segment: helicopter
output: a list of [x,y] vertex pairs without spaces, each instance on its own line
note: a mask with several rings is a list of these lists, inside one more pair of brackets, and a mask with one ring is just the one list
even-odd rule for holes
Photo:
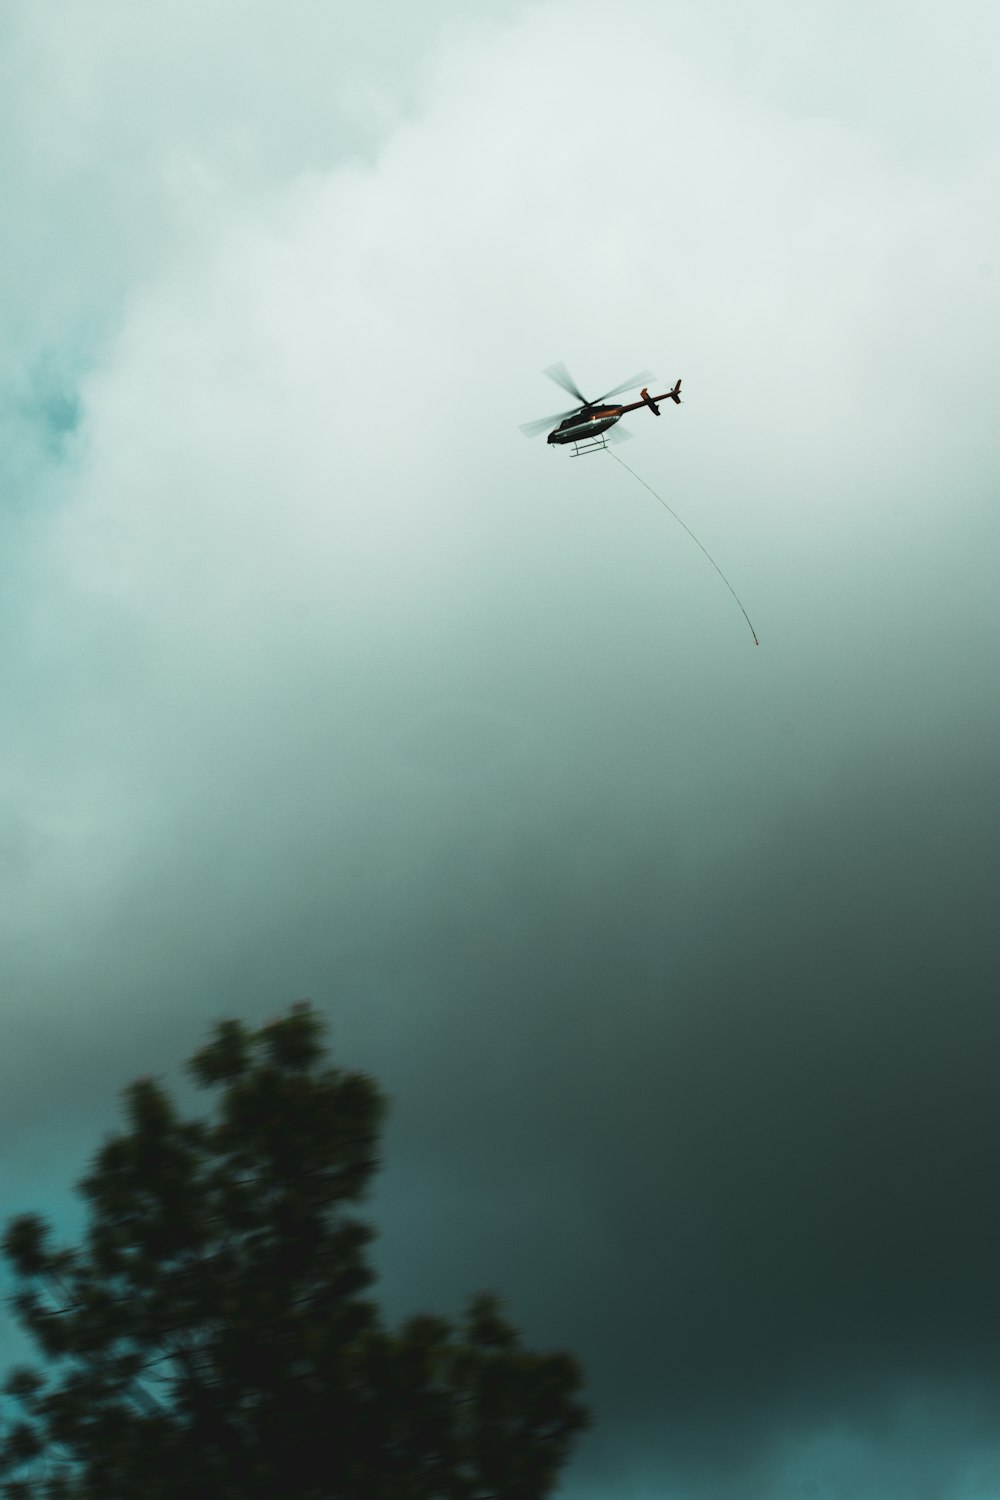
[[[681,405],[680,378],[671,390],[655,396],[650,396],[646,382],[655,379],[650,371],[642,371],[591,401],[584,397],[577,387],[564,364],[558,363],[542,372],[579,401],[578,407],[521,425],[520,430],[528,437],[537,436],[553,423],[559,424],[548,432],[547,443],[551,445],[574,445],[574,456],[607,448],[607,434],[626,412],[648,407],[655,415],[660,416],[658,402],[669,399]],[[624,404],[606,404],[610,398],[641,386],[641,400]],[[629,433],[614,434],[614,440],[625,440]]]

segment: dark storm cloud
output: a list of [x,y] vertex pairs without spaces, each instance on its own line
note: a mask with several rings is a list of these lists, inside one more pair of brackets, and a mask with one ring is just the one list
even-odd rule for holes
[[[776,819],[767,856],[729,868],[700,866],[694,842],[684,855],[660,815],[615,848],[585,848],[576,829],[522,850],[518,881],[484,882],[478,900],[504,910],[508,940],[483,957],[480,915],[458,891],[446,939],[457,989],[465,977],[468,1001],[421,1051],[425,1084],[401,1089],[399,1133],[388,1169],[415,1218],[418,1237],[434,1232],[424,1276],[450,1294],[472,1264],[503,1286],[539,1329],[573,1344],[588,1362],[601,1421],[590,1448],[598,1467],[629,1466],[634,1444],[672,1469],[737,1466],[760,1447],[838,1418],[863,1425],[913,1379],[978,1386],[1000,1397],[1000,1212],[993,1186],[1000,1143],[995,852],[1000,823],[997,775],[987,757],[959,756],[956,778],[898,780],[884,760],[857,764],[830,793],[824,813]],[[405,1288],[411,1247],[381,1251]],[[410,1156],[413,1129],[435,1164]],[[579,865],[552,855],[578,841]]]

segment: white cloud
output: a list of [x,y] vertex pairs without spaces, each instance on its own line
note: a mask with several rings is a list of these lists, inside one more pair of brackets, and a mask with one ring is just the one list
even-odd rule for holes
[[[281,33],[276,12],[243,37],[228,12],[175,27],[160,12],[133,71],[129,8],[107,6],[108,31],[62,37],[55,58],[81,83],[53,90],[95,164],[110,172],[112,134],[132,118],[172,233],[136,278],[122,249],[120,328],[82,389],[84,419],[58,517],[35,562],[39,601],[32,667],[60,691],[32,704],[8,753],[18,768],[99,764],[100,785],[128,787],[126,824],[144,803],[169,807],[179,765],[187,768],[179,795],[217,805],[219,763],[228,762],[227,818],[258,783],[275,743],[330,737],[352,769],[338,795],[361,828],[396,774],[380,748],[467,697],[502,719],[547,712],[554,679],[564,686],[562,735],[575,736],[600,690],[652,694],[662,667],[647,643],[672,638],[677,681],[690,682],[733,652],[734,692],[744,692],[746,635],[731,601],[689,542],[625,476],[526,445],[515,423],[563,402],[536,371],[563,356],[588,391],[650,361],[668,381],[683,375],[689,402],[657,422],[637,416],[628,458],[661,487],[729,573],[766,641],[757,670],[776,717],[799,719],[803,683],[859,681],[856,649],[875,636],[882,650],[859,675],[877,699],[887,670],[912,694],[920,678],[906,656],[890,667],[885,653],[944,559],[935,532],[944,485],[957,548],[982,504],[978,475],[996,453],[988,384],[999,278],[982,275],[998,225],[987,187],[996,142],[949,180],[899,164],[874,135],[832,118],[804,118],[748,89],[738,93],[675,47],[675,12],[627,4],[609,27],[597,6],[545,5],[511,22],[466,21],[434,49],[410,110],[371,162],[323,166],[301,143],[315,138],[315,49]],[[270,100],[253,129],[274,128],[284,147],[254,181],[240,175],[218,143],[249,110],[248,83],[276,48],[282,107]],[[232,95],[212,93],[209,55],[230,32],[241,67]],[[194,101],[183,129],[173,119],[182,81]],[[906,567],[886,576],[897,546]],[[296,89],[313,101],[296,116]],[[824,720],[811,748],[823,756]]]

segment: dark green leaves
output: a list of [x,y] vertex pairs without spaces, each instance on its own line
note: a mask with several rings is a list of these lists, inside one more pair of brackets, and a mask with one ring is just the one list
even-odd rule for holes
[[588,1418],[577,1398],[582,1374],[570,1356],[530,1354],[492,1296],[474,1298],[459,1328],[437,1317],[413,1318],[396,1333],[386,1330],[368,1293],[373,1277],[365,1255],[373,1231],[351,1213],[370,1185],[386,1103],[374,1079],[326,1066],[321,1021],[301,1004],[256,1032],[226,1020],[188,1066],[200,1084],[215,1094],[207,1119],[183,1121],[161,1083],[142,1078],[123,1092],[127,1129],[104,1141],[81,1188],[91,1211],[84,1243],[75,1250],[52,1250],[44,1221],[27,1214],[10,1224],[2,1248],[20,1283],[12,1304],[47,1362],[45,1376],[23,1368],[10,1373],[5,1391],[22,1409],[0,1443],[0,1482],[22,1500],[201,1500],[446,1500],[542,1500]]

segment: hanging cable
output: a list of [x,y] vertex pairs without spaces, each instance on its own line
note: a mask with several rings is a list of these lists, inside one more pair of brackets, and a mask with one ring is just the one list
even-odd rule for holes
[[736,601],[751,631],[755,645],[759,646],[759,640],[743,605],[728,579],[703,545],[686,524],[665,500],[640,476],[633,470],[609,447],[606,451],[642,485],[671,515],[686,532],[701,550],[725,584]]

